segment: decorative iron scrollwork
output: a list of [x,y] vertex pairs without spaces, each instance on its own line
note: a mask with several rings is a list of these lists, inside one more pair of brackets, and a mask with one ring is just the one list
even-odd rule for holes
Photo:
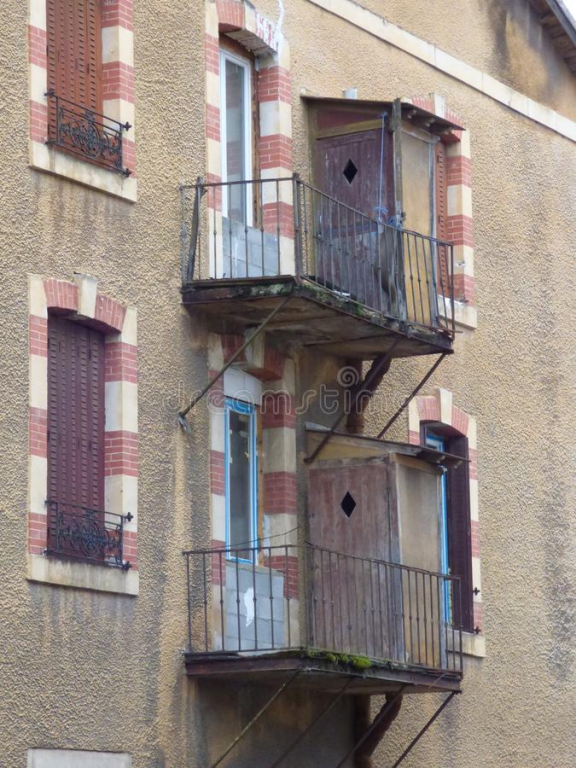
[[50,500],[47,503],[49,508],[48,525],[48,543],[47,554],[67,557],[117,567],[128,570],[132,565],[123,558],[124,523],[133,519],[131,513],[125,516],[61,502]]
[[123,134],[132,127],[129,123],[121,123],[94,111],[73,103],[56,95],[55,91],[49,91],[46,95],[49,100],[49,135],[48,144],[62,148],[73,154],[78,155],[99,165],[119,172],[126,176],[130,176],[131,172],[123,163]]

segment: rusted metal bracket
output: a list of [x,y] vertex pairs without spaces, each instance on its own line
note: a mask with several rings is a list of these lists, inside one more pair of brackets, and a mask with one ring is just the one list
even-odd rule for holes
[[299,668],[270,698],[258,712],[247,724],[234,739],[229,746],[215,762],[211,764],[210,768],[217,768],[227,756],[237,745],[250,729],[261,717],[281,694],[284,691],[288,688],[300,673]]
[[[365,390],[370,391],[371,385],[379,380],[382,370],[386,371],[391,361],[395,347],[399,344],[401,338],[397,338],[394,342],[386,354],[381,359],[380,363],[372,367],[363,381],[359,383],[355,389],[353,401],[355,408],[357,403],[359,395]],[[330,429],[326,433],[323,438],[310,455],[304,458],[304,463],[312,463],[331,438],[341,423],[348,414],[343,410],[338,417]]]
[[447,706],[455,695],[461,691],[452,691],[421,730],[404,751],[398,760],[394,764],[391,768],[397,768],[403,761],[420,739],[426,732],[441,713]]
[[189,429],[186,416],[210,389],[253,342],[264,330],[271,321],[286,305],[293,296],[287,296],[268,316],[256,329],[244,343],[232,356],[216,375],[211,379],[198,395],[194,397],[187,407],[178,413],[178,417],[180,424],[185,431]]
[[384,435],[400,416],[411,401],[418,393],[434,373],[448,353],[442,353],[431,368],[417,386],[413,390],[409,396],[405,400],[390,420],[386,424],[382,430],[378,433],[377,438],[381,439]]
[[269,768],[278,768],[285,759],[301,742],[320,720],[324,718],[339,702],[345,694],[347,689],[355,678],[350,678],[344,684],[336,696],[308,726],[305,730],[301,732],[298,736],[288,747],[282,754]]

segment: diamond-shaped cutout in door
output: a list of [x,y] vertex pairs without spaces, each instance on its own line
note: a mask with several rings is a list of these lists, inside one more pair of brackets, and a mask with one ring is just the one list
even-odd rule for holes
[[351,494],[347,492],[344,497],[341,503],[341,507],[345,515],[350,518],[353,512],[357,505],[356,501]]
[[342,173],[350,185],[358,172],[358,168],[355,165],[351,159],[349,159]]

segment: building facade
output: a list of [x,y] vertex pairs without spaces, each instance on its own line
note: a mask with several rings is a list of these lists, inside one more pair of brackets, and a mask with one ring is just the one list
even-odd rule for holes
[[4,58],[0,119],[2,179],[1,388],[2,532],[0,766],[39,768],[140,768],[446,766],[572,766],[575,759],[576,652],[573,409],[574,272],[570,228],[575,215],[576,30],[561,0],[503,0],[421,3],[333,0],[165,2],[154,0],[32,0],[0,6]]

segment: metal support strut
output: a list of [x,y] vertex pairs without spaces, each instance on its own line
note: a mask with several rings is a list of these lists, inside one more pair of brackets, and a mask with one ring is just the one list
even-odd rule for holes
[[448,354],[443,352],[431,368],[417,386],[413,390],[410,395],[406,398],[394,415],[386,424],[382,430],[378,433],[377,438],[381,439],[388,430],[395,422],[403,412],[408,405],[430,378],[446,356]]
[[201,391],[198,395],[193,398],[189,405],[178,413],[178,418],[181,426],[186,430],[188,427],[186,420],[186,416],[210,389],[223,375],[229,368],[261,333],[275,316],[279,312],[285,307],[292,297],[288,295],[268,316],[256,329],[254,332],[232,356],[219,372],[215,375]]
[[450,702],[452,699],[459,691],[452,691],[421,730],[404,751],[398,760],[394,764],[391,768],[397,768],[403,761],[420,739]]
[[301,670],[297,670],[271,697],[251,720],[247,724],[224,752],[215,762],[211,764],[210,768],[217,768],[227,756],[237,745],[250,729],[270,707],[276,699],[280,696],[283,691],[287,689],[300,673]]
[[[401,339],[397,339],[386,354],[380,360],[378,365],[372,367],[363,381],[358,384],[354,392],[354,407],[357,406],[359,395],[364,391],[369,390],[370,386],[379,376],[382,371],[386,371],[392,359],[393,352],[395,348],[399,343]],[[304,463],[311,463],[318,455],[333,435],[340,424],[347,415],[346,410],[343,410],[338,417],[332,426],[319,443],[311,454],[304,459]]]
[[343,697],[347,689],[353,681],[353,678],[348,679],[336,695],[336,696],[307,727],[304,731],[301,732],[298,736],[288,747],[282,754],[269,768],[277,768],[305,737],[314,727],[322,719],[330,712]]

